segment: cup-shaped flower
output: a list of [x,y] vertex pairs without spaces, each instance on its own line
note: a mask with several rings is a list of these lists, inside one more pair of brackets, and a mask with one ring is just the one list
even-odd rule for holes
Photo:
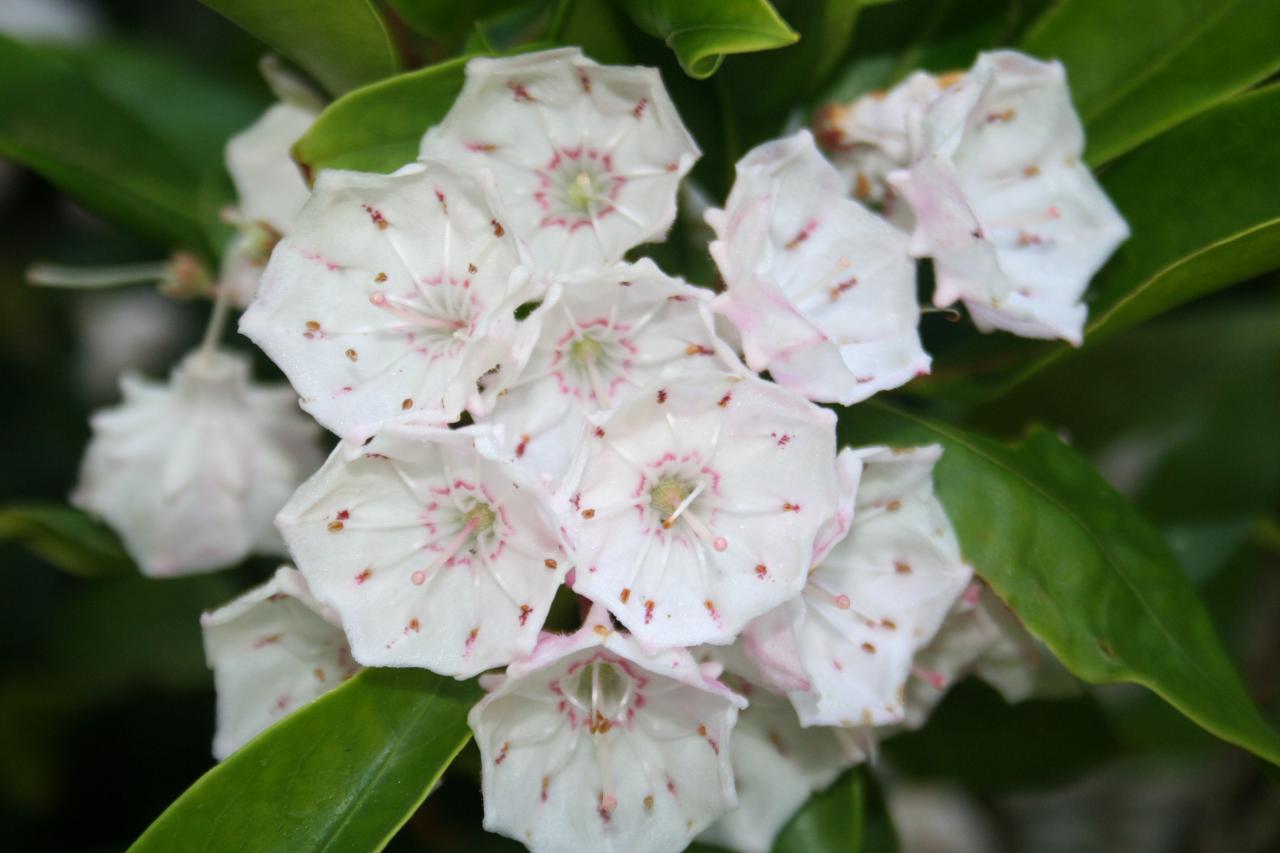
[[941,91],[962,77],[955,74],[935,76],[918,70],[886,92],[875,92],[861,97],[849,104],[829,104],[819,111],[815,125],[817,138],[840,173],[845,177],[848,190],[856,199],[879,210],[886,219],[905,230],[910,230],[914,222],[910,207],[900,201],[887,181],[888,174],[911,164],[920,146],[924,113]]
[[872,726],[899,723],[904,717],[904,692],[915,654],[930,641],[971,577],[971,570],[962,560],[956,535],[941,505],[933,495],[932,469],[941,452],[937,445],[913,449],[866,448],[858,451],[864,465],[858,489],[855,512],[849,532],[809,574],[803,594],[752,624],[744,638],[745,651],[772,686],[786,691],[804,725]]
[[527,241],[540,270],[567,271],[591,269],[621,260],[625,252],[640,243],[662,238],[675,217],[677,187],[700,153],[682,123],[655,68],[602,66],[584,56],[576,47],[500,59],[476,58],[467,64],[465,86],[447,117],[424,136],[421,155],[491,171],[502,191],[512,229]]
[[746,363],[755,371],[768,370],[775,381],[817,401],[851,404],[882,390],[897,387],[929,369],[930,361],[919,340],[914,261],[908,256],[906,235],[845,195],[840,177],[817,149],[808,130],[757,147],[738,163],[736,180],[724,210],[707,211],[707,220],[718,235],[710,249],[727,287],[715,304],[740,331]]
[[465,679],[532,651],[554,594],[569,566],[550,498],[524,470],[500,457],[487,430],[475,427],[453,430],[395,422],[365,444],[341,443],[318,473],[300,487],[276,521],[316,598],[339,613],[357,662],[371,666],[414,666]]
[[968,74],[938,96],[923,119],[923,146],[910,168],[890,174],[890,181],[912,205],[917,223],[910,242],[912,253],[933,258],[937,281],[934,302],[942,307],[962,299],[980,330],[1004,329],[1026,337],[1060,338],[1079,346],[1087,311],[1081,300],[1090,279],[1129,233],[1125,223],[1082,160],[1084,137],[1081,121],[1073,108],[1063,67],[1057,62],[1042,62],[1009,50],[982,54]]
[[929,645],[917,654],[912,670],[913,677],[908,685],[906,727],[919,728],[950,687],[967,675],[975,675],[990,684],[1010,703],[1028,698],[1036,690],[1041,658],[1034,641],[1011,611],[980,580],[974,580],[947,615],[940,629]]
[[251,385],[247,359],[224,351],[192,352],[174,370],[167,384],[127,373],[121,380],[122,405],[95,413],[90,421],[94,434],[86,450],[72,502],[101,517],[122,536],[124,545],[145,575],[166,576],[213,570],[237,563],[250,553],[284,554],[283,545],[271,522],[292,491],[319,464],[318,429],[296,409],[294,393],[286,387]]
[[614,630],[606,611],[597,605],[581,630],[570,636],[545,635],[530,658],[513,663],[491,692],[470,712],[469,721],[481,754],[485,828],[520,840],[536,853],[575,853],[586,850],[620,853],[676,853],[735,802],[729,736],[743,700],[702,670],[692,656],[681,648],[649,655],[631,638]]
[[217,726],[213,746],[214,757],[221,760],[287,714],[326,693],[356,673],[360,667],[352,660],[345,635],[335,615],[313,599],[302,576],[293,568],[282,566],[268,582],[247,592],[217,610],[203,614],[201,620],[206,656],[214,675],[217,697]]
[[770,382],[732,374],[713,374],[671,380],[642,391],[600,421],[575,461],[564,488],[575,523],[571,525],[578,553],[574,590],[609,607],[643,644],[656,647],[731,642],[746,623],[801,592],[818,536],[840,507],[833,414]]
[[270,106],[253,124],[230,139],[225,149],[225,163],[236,190],[238,202],[233,214],[237,233],[224,254],[219,275],[219,286],[230,288],[230,301],[239,306],[247,305],[256,292],[261,274],[276,244],[290,229],[295,218],[309,196],[309,190],[297,166],[290,157],[290,148],[310,127],[317,115],[313,109],[295,103],[281,102]]
[[722,662],[725,668],[719,680],[749,701],[734,727],[730,750],[739,803],[704,832],[699,840],[740,853],[769,853],[780,830],[812,794],[829,786],[842,771],[865,760],[873,744],[867,731],[833,727],[802,727],[788,698],[768,689],[751,663],[736,646],[708,648],[698,655]]
[[587,415],[608,411],[632,394],[666,375],[722,372],[736,365],[736,358],[716,336],[708,305],[710,292],[665,275],[648,258],[634,264],[623,264],[559,278],[540,307],[522,324],[515,349],[518,355],[509,361],[487,387],[493,402],[485,420],[502,425],[506,450],[532,470],[558,479],[564,474],[588,427]]
[[456,420],[481,375],[496,366],[508,350],[515,327],[514,308],[535,294],[526,290],[528,277],[517,241],[508,231],[489,187],[481,179],[434,163],[412,165],[392,175],[324,171],[288,236],[279,244],[264,274],[259,292],[239,327],[283,369],[302,398],[302,406],[327,428],[346,438],[367,438],[385,421],[404,412],[415,412],[441,422]]

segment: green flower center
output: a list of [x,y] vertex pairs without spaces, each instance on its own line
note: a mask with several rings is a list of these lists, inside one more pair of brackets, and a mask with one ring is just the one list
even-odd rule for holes
[[650,491],[650,505],[664,519],[669,518],[682,504],[692,491],[691,486],[683,480],[676,477],[667,476],[660,478]]

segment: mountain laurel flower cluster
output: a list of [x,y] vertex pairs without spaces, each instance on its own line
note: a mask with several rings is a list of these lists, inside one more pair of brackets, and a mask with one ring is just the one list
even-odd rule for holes
[[[922,723],[947,686],[973,672],[1014,699],[1033,690],[1035,647],[969,566],[933,484],[939,446],[839,448],[833,404],[854,405],[931,370],[920,332],[916,258],[933,258],[938,306],[961,300],[980,329],[1081,341],[1087,281],[1126,235],[1126,227],[1081,161],[1083,137],[1060,66],[1008,52],[984,54],[967,73],[910,76],[893,90],[823,110],[816,129],[762,144],[741,158],[728,199],[705,214],[721,288],[698,287],[628,253],[668,232],[683,180],[700,154],[654,69],[600,66],[572,48],[469,62],[465,86],[448,115],[422,138],[419,159],[390,174],[322,170],[308,193],[286,152],[316,114],[300,104],[278,103],[226,152],[241,197],[238,235],[222,273],[219,308],[249,302],[238,327],[286,374],[304,410],[338,439],[318,471],[313,430],[288,392],[251,385],[246,361],[208,345],[189,357],[166,385],[127,377],[123,406],[97,415],[76,500],[115,526],[146,573],[175,574],[232,565],[249,553],[288,553],[296,565],[203,619],[218,690],[217,757],[366,667],[418,667],[461,679],[479,676],[488,693],[468,718],[481,753],[486,827],[541,851],[680,851],[696,837],[741,851],[764,851],[800,803],[851,765],[874,757],[876,740]],[[579,616],[569,634],[546,630],[560,603]]]

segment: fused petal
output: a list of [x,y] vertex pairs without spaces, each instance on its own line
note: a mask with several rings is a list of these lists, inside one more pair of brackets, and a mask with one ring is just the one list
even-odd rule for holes
[[485,420],[502,425],[506,451],[528,468],[559,480],[589,427],[587,416],[610,410],[633,393],[666,375],[722,372],[738,363],[716,336],[707,305],[711,292],[666,276],[647,258],[635,264],[621,264],[595,271],[562,277],[542,305],[523,323],[516,349],[518,354],[489,385],[493,405]]
[[971,577],[971,569],[963,563],[955,533],[932,489],[932,469],[941,452],[937,445],[913,449],[866,448],[858,451],[864,465],[850,531],[810,573],[802,596],[749,628],[745,649],[772,685],[786,690],[804,725],[872,726],[896,723],[904,719],[904,693],[915,653],[928,643]]
[[918,221],[910,245],[915,255],[933,257],[937,279],[935,303],[944,306],[963,299],[980,330],[1004,329],[1026,337],[1060,338],[1079,345],[1087,311],[1081,300],[1091,278],[1128,234],[1127,226],[1082,161],[1084,132],[1072,105],[1063,68],[1059,62],[1042,62],[1009,50],[981,54],[968,75],[937,97],[923,119],[923,146],[911,168],[891,174],[890,181],[910,202]]
[[422,155],[492,172],[509,212],[512,228],[527,241],[540,270],[569,271],[589,269],[619,261],[629,248],[664,236],[675,216],[677,187],[700,153],[681,121],[655,68],[600,66],[572,47],[500,59],[476,58],[467,64],[467,82],[450,112],[422,141]]
[[308,412],[332,431],[346,438],[365,438],[387,420],[404,412],[422,413],[439,422],[456,420],[481,375],[496,366],[507,352],[515,327],[514,308],[536,294],[526,289],[528,278],[516,240],[508,233],[488,187],[477,178],[435,163],[409,166],[390,176],[336,171],[322,172],[310,200],[272,256],[258,295],[240,322],[241,331],[255,341],[288,375]]
[[833,414],[770,382],[729,373],[680,378],[648,388],[614,410],[589,437],[564,488],[572,513],[578,558],[574,590],[604,603],[643,643],[653,646],[729,643],[747,622],[796,595],[803,586],[817,536],[839,509],[840,490],[836,472]]
[[866,759],[870,733],[834,727],[802,728],[790,701],[764,687],[758,674],[737,646],[709,648],[706,653],[725,664],[721,681],[748,700],[748,706],[740,713],[734,730],[730,750],[739,803],[704,832],[699,840],[742,853],[769,853],[780,830],[812,794],[829,786],[843,770]]
[[201,618],[207,660],[214,673],[217,696],[217,729],[212,750],[219,761],[287,714],[327,692],[360,670],[352,659],[345,636],[335,616],[313,599],[302,576],[294,569],[281,566],[271,580]]
[[808,130],[795,135],[759,146],[738,163],[737,179],[723,211],[709,211],[706,218],[719,237],[710,247],[728,289],[716,305],[740,331],[747,363],[754,370],[768,370],[774,379],[814,400],[852,404],[882,390],[897,387],[930,368],[918,334],[919,312],[915,291],[915,265],[908,253],[906,235],[843,194],[837,171],[819,153]]
[[910,728],[918,728],[952,685],[968,674],[976,675],[993,686],[1011,703],[1028,698],[1035,690],[1039,665],[1039,654],[1033,641],[1011,611],[980,581],[974,580],[951,609],[933,641],[917,655],[913,668],[913,677],[908,687],[906,725]]
[[232,353],[214,351],[189,354],[173,372],[168,384],[128,374],[122,380],[123,404],[95,413],[91,421],[94,435],[86,450],[73,503],[101,517],[121,534],[126,547],[145,575],[166,576],[218,569],[238,562],[251,552],[281,554],[284,550],[271,521],[288,496],[320,460],[317,428],[297,410],[289,388],[250,385],[248,361]]
[[613,630],[604,608],[596,608],[580,631],[570,636],[544,635],[530,658],[513,663],[495,688],[470,712],[469,721],[481,753],[486,829],[518,839],[536,853],[574,853],[585,850],[619,853],[675,853],[735,802],[729,738],[742,700],[703,672],[689,653],[681,648],[649,655],[632,639]]
[[224,255],[219,272],[219,287],[229,288],[232,303],[244,307],[251,301],[266,263],[278,240],[290,230],[293,222],[309,195],[309,190],[297,166],[290,157],[290,147],[309,129],[317,114],[317,110],[295,103],[276,103],[265,111],[253,124],[230,139],[225,150],[226,167],[236,188],[238,203],[233,215],[237,232]]
[[935,76],[918,70],[887,91],[868,94],[847,105],[831,104],[820,111],[815,131],[833,164],[846,180],[848,190],[858,201],[874,206],[891,222],[905,230],[910,230],[914,222],[909,205],[901,203],[887,181],[888,173],[911,164],[922,144],[922,122],[925,112],[943,89],[963,78],[962,74]]
[[487,431],[474,427],[452,430],[393,422],[366,444],[341,443],[318,473],[303,484],[276,521],[316,598],[340,614],[357,661],[368,666],[416,666],[459,677],[469,677],[530,652],[568,565],[549,498],[521,468],[500,458]]

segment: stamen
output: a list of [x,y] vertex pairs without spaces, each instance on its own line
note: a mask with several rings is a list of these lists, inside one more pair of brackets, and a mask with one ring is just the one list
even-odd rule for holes
[[835,593],[829,590],[814,580],[810,579],[807,583],[805,589],[806,591],[811,590],[820,597],[828,600],[841,610],[848,610],[851,606],[851,601],[848,595]]

